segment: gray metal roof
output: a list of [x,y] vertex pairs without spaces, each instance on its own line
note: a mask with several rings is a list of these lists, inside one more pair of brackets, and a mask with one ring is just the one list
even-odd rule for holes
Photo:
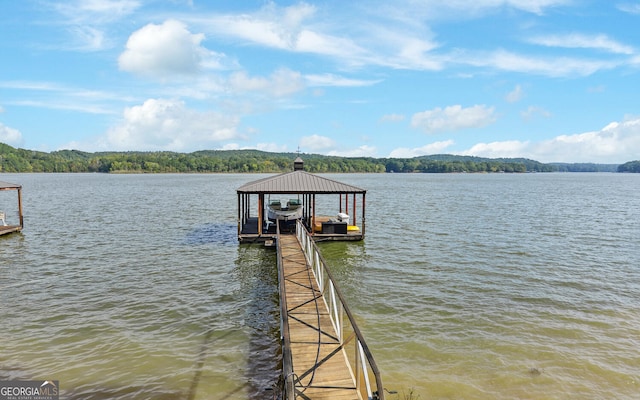
[[0,181],[0,189],[16,189],[21,188],[21,185]]
[[366,193],[366,190],[330,179],[318,176],[301,170],[285,173],[251,182],[244,185],[237,189],[237,193],[255,193],[288,194],[328,194],[351,193]]

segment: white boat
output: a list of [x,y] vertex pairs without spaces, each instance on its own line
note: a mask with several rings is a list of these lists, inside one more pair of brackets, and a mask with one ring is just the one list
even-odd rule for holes
[[301,201],[298,199],[290,199],[283,208],[280,200],[275,200],[269,201],[267,208],[267,213],[268,219],[274,221],[278,220],[283,221],[291,221],[302,218],[303,214],[303,209]]

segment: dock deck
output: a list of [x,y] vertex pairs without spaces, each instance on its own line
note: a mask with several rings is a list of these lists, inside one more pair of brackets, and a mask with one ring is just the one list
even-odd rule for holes
[[305,256],[295,235],[281,235],[280,237],[287,304],[287,314],[295,383],[296,397],[314,399],[334,399],[355,400],[359,399],[352,374],[329,315],[328,310],[311,269],[307,266]]
[[[238,234],[239,241],[242,243],[267,242],[273,241],[277,236],[275,223],[270,223],[269,227],[264,227],[260,233],[258,226],[259,225],[258,218],[252,217],[254,218],[248,218],[243,224]],[[359,230],[352,231],[350,230],[345,233],[322,233],[322,231],[314,231],[313,236],[314,240],[319,241],[359,241],[363,239],[363,233]],[[328,219],[330,217],[318,217],[318,220]]]
[[5,225],[0,225],[0,236],[2,235],[9,234],[14,232],[18,232],[22,230],[22,227],[18,225],[11,225],[3,226]]
[[22,208],[22,185],[16,184],[0,181],[0,193],[4,192],[13,191],[17,192],[17,215],[19,224],[11,223],[9,218],[7,219],[8,214],[6,214],[4,210],[0,210],[0,236],[8,234],[15,232],[21,232],[24,226],[24,220]]
[[352,316],[324,263],[314,243],[300,222],[296,234],[278,234],[277,241],[280,290],[281,324],[283,344],[283,373],[285,380],[285,399],[326,399],[349,400],[384,399],[379,372]]

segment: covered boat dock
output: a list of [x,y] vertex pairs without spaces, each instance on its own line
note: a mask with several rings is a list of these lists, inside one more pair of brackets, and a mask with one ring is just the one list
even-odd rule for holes
[[4,202],[5,192],[10,191],[17,191],[17,212],[15,212],[15,217],[13,212],[8,214],[6,209],[0,209],[0,235],[4,235],[10,233],[22,231],[24,225],[24,221],[22,209],[22,186],[16,184],[0,181],[0,192],[2,195],[2,199],[0,199],[0,205],[7,204]]
[[[364,240],[365,233],[366,190],[304,171],[304,162],[299,156],[294,162],[294,171],[273,176],[248,183],[237,189],[238,227],[238,238],[241,243],[273,241],[276,235],[276,223],[282,232],[295,229],[296,223],[283,213],[280,217],[275,217],[275,204],[279,209],[284,204],[303,208],[299,218],[315,240],[332,240],[353,241]],[[326,197],[334,197],[335,201],[326,202]],[[325,201],[320,204],[321,197]],[[325,211],[329,207],[333,211]]]

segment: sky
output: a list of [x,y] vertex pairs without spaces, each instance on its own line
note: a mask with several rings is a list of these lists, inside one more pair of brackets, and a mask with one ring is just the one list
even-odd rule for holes
[[640,0],[530,0],[264,1],[145,0],[25,0],[0,2],[0,141],[15,147],[48,152],[65,149],[88,151],[178,151],[256,149],[273,152],[297,152],[354,157],[405,158],[434,154],[454,154],[487,157],[524,157],[544,162],[587,162],[619,164],[640,158]]

